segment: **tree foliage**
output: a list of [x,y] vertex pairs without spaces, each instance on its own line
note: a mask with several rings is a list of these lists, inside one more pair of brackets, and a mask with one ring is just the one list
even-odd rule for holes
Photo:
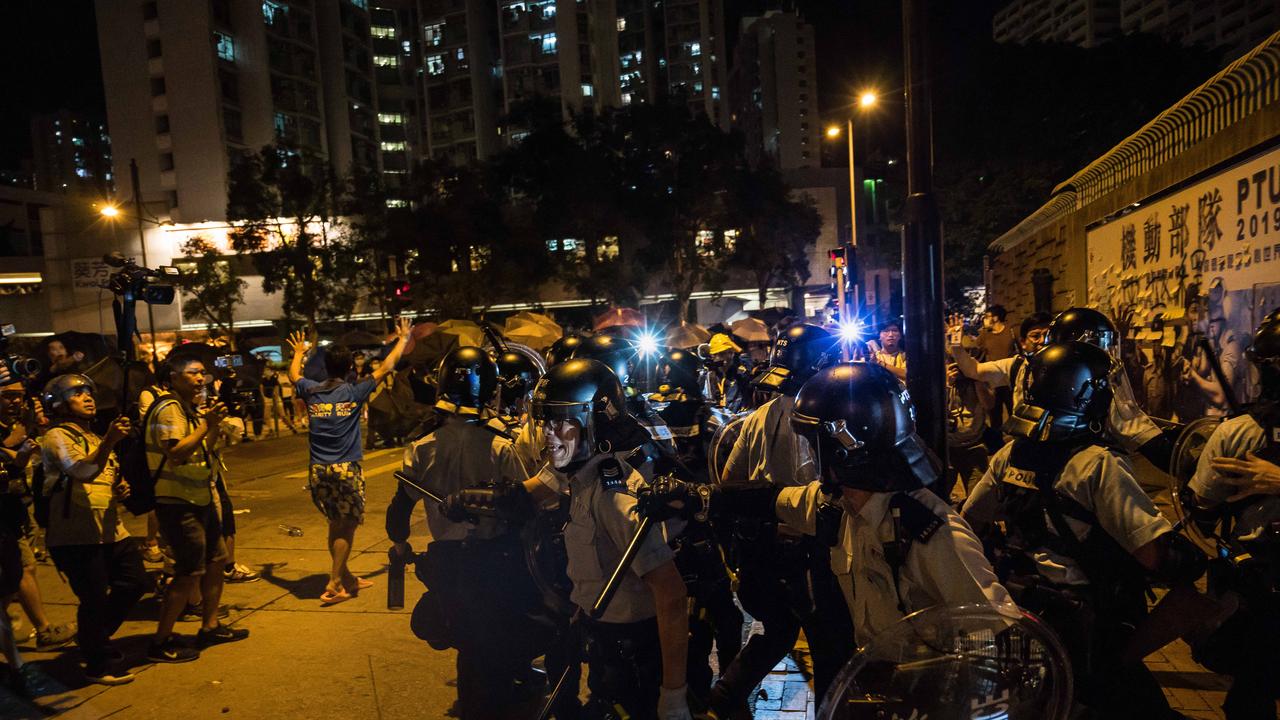
[[248,285],[237,271],[235,258],[221,253],[208,239],[202,236],[193,236],[181,248],[184,268],[178,282],[183,298],[183,313],[204,319],[209,332],[225,338],[234,350],[234,318],[236,309],[244,303],[244,290]]

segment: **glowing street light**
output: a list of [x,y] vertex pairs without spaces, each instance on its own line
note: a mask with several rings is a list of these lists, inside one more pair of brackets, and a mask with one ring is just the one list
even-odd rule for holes
[[878,101],[878,95],[872,91],[864,91],[859,95],[858,102],[860,108],[867,109],[875,105]]
[[826,137],[829,139],[833,139],[838,138],[841,134],[841,129],[839,125],[833,125],[828,126],[825,131]]
[[119,209],[116,205],[104,204],[100,209],[100,213],[103,217],[110,218],[116,218],[120,213]]

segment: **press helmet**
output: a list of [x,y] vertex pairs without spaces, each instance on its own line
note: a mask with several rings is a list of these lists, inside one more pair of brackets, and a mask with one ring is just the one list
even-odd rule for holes
[[443,410],[464,414],[475,415],[492,400],[497,386],[497,366],[485,351],[478,347],[464,346],[450,351],[441,361],[437,371],[437,407]]
[[1028,383],[1023,398],[1004,427],[1007,434],[1037,441],[1054,441],[1103,434],[1112,398],[1110,376],[1114,363],[1112,357],[1097,345],[1079,341],[1048,345],[1029,359]]
[[819,371],[799,389],[791,419],[793,429],[808,441],[819,464],[819,476],[843,486],[874,492],[893,492],[917,489],[931,484],[938,478],[938,469],[916,432],[914,407],[907,391],[891,372],[875,363],[852,362],[838,364]]
[[531,358],[520,352],[508,351],[499,355],[496,362],[500,404],[502,408],[509,408],[530,394],[542,373]]
[[91,394],[96,392],[96,386],[92,380],[83,374],[75,373],[70,373],[57,376],[47,382],[41,395],[41,400],[45,408],[54,411],[62,410],[66,401],[83,387]]
[[622,384],[612,370],[601,362],[591,359],[573,359],[554,366],[539,380],[534,390],[531,406],[531,416],[538,422],[572,420],[580,425],[587,440],[585,447],[592,448],[603,435],[607,426],[625,415],[625,395]]
[[1118,352],[1120,337],[1114,324],[1105,314],[1092,308],[1072,307],[1058,314],[1050,324],[1045,343],[1047,345],[1079,341],[1094,345],[1108,352]]
[[809,324],[796,324],[780,334],[771,351],[768,370],[752,382],[762,389],[777,392],[794,393],[814,374],[838,360],[838,337],[818,326]]

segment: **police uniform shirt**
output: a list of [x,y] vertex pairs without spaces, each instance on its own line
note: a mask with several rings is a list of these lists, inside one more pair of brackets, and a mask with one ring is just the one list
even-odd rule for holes
[[[831,553],[832,569],[849,606],[857,642],[861,645],[909,613],[936,605],[955,605],[979,603],[1004,604],[1013,602],[1006,589],[1001,585],[983,553],[983,546],[969,526],[948,504],[924,488],[907,493],[945,521],[926,541],[912,541],[895,583],[892,566],[886,558],[884,546],[896,539],[889,503],[895,493],[874,493],[857,515],[844,514],[838,543]],[[815,533],[817,509],[822,500],[819,483],[813,482],[803,487],[783,488],[774,507],[779,519],[810,534]]]
[[[1172,531],[1172,527],[1137,483],[1128,460],[1119,454],[1099,446],[1088,446],[1069,459],[1053,486],[1059,496],[1069,498],[1096,517],[1098,526],[1116,540],[1125,551],[1131,553],[1162,535]],[[1005,484],[1034,490],[1034,473],[1010,466],[1009,457],[1013,444],[1009,442],[994,455],[984,476],[975,486],[961,512],[971,524],[982,525],[1003,519],[1001,511],[1001,486]],[[1088,579],[1077,561],[1046,548],[1036,548],[1032,555],[1040,575],[1050,582],[1062,585],[1088,585]],[[1066,516],[1064,521],[1080,540],[1084,540],[1092,529],[1088,523]],[[1046,518],[1047,531],[1056,534],[1053,524]]]
[[[613,480],[601,478],[599,463],[612,456],[596,454],[567,479],[570,498],[570,518],[563,532],[568,561],[567,574],[573,585],[571,600],[585,610],[590,610],[640,525],[634,490],[644,482],[637,471],[620,461],[620,474]],[[642,579],[646,574],[672,560],[674,555],[660,528],[654,528],[645,539],[601,620],[612,623],[632,623],[656,617],[656,607],[650,588]]]
[[[50,496],[49,522],[46,531],[46,543],[49,547],[108,544],[130,537],[124,525],[122,508],[116,498],[113,486],[120,470],[115,453],[110,454],[104,467],[100,467],[92,461],[101,443],[99,436],[82,428],[71,430],[56,425],[46,432],[42,440],[42,458],[46,480],[45,490]],[[64,474],[68,478],[56,493],[51,492],[58,478]]]
[[538,431],[532,419],[527,415],[515,430],[515,452],[527,470],[533,472],[539,469],[544,463],[543,456],[544,442],[542,433]]
[[[507,480],[521,482],[529,476],[527,470],[518,457],[512,442],[488,430],[454,416],[450,416],[435,430],[405,449],[404,470],[416,483],[442,497],[460,490],[492,481]],[[501,522],[493,518],[480,518],[478,524],[452,522],[445,517],[434,503],[426,503],[427,523],[433,541],[457,541],[470,538],[487,539],[497,536],[503,529]],[[405,487],[406,492],[415,500],[421,497],[411,487]]]
[[[1107,421],[1107,430],[1123,447],[1127,452],[1133,452],[1146,443],[1161,434],[1161,430],[1138,405],[1126,373],[1121,371],[1110,374],[1113,396]],[[1029,363],[1024,359],[1017,363],[1020,355],[995,361],[977,363],[977,374],[979,379],[996,388],[1008,386],[1012,388],[1013,404],[1015,408],[1022,402],[1025,387],[1028,381]],[[1016,361],[1018,378],[1011,378]]]
[[781,487],[803,485],[817,479],[808,443],[793,431],[790,421],[795,399],[787,395],[779,395],[764,404],[744,420],[738,437],[726,463],[722,478],[715,479],[727,487],[772,485]]
[[1243,459],[1247,453],[1260,451],[1266,444],[1265,431],[1251,415],[1245,414],[1223,421],[1210,435],[1197,462],[1196,470],[1188,485],[1200,497],[1213,502],[1222,502],[1238,492],[1238,487],[1222,482],[1221,476],[1212,466],[1212,459],[1223,457]]

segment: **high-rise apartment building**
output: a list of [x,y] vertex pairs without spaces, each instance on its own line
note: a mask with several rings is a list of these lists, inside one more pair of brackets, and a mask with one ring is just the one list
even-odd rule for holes
[[501,67],[499,63],[497,7],[496,0],[420,0],[421,63],[417,72],[423,89],[425,119],[423,156],[457,164],[490,157],[499,149],[497,121],[501,97]]
[[1280,0],[1013,0],[998,12],[993,19],[993,36],[996,41],[1021,44],[1031,42],[1058,42],[1092,47],[1119,36],[1136,33],[1154,34],[1187,45],[1222,49],[1231,59],[1257,45],[1280,26]]
[[749,161],[757,165],[765,159],[781,171],[820,166],[821,125],[818,108],[814,29],[796,13],[773,11],[761,17],[750,17],[742,19],[730,83],[733,100],[732,126],[743,132]]
[[423,155],[423,94],[417,74],[422,62],[417,0],[375,0],[376,4],[370,6],[372,44],[380,159],[383,183],[390,195],[389,205],[402,206],[407,204],[406,193],[409,177],[417,158]]
[[729,105],[727,84],[728,60],[726,54],[724,0],[663,0],[663,40],[665,53],[658,63],[665,63],[667,92],[674,98],[684,98],[694,112],[705,113],[712,123],[725,129],[729,127]]
[[76,193],[106,197],[112,193],[114,185],[110,141],[105,123],[64,109],[55,113],[33,115],[31,123],[34,189],[47,192]]
[[96,11],[116,178],[135,159],[139,165],[142,200],[159,203],[175,221],[192,222],[225,218],[227,172],[235,157],[279,140],[328,160],[339,174],[347,174],[354,164],[381,169],[368,0],[262,0],[258,3],[227,0],[96,0]]

